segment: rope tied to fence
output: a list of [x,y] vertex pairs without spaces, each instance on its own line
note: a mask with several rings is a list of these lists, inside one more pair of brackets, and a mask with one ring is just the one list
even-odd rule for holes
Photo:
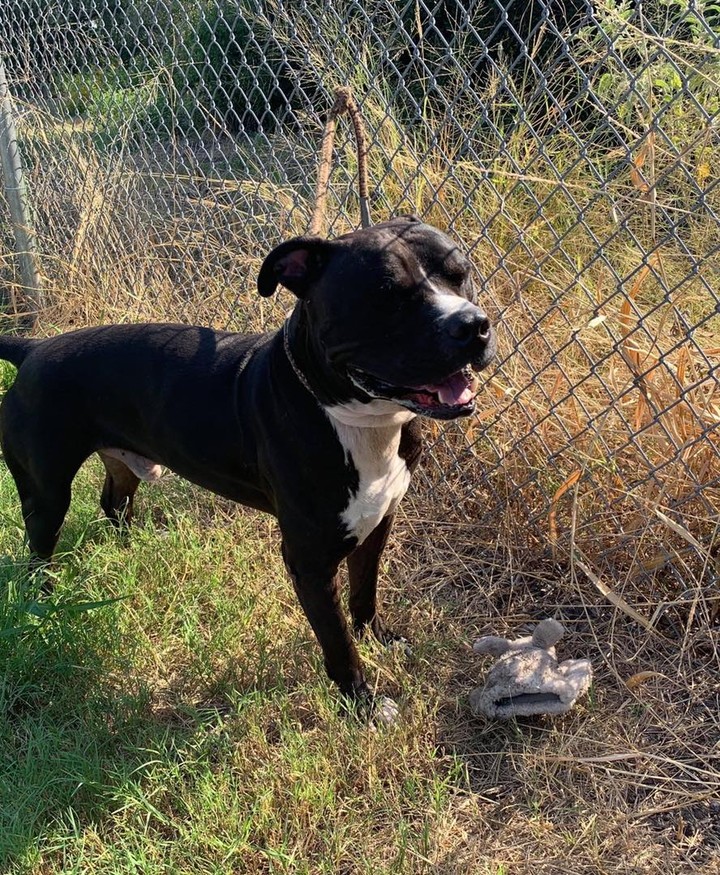
[[364,124],[359,108],[349,87],[341,86],[335,89],[335,101],[328,115],[321,144],[315,195],[315,205],[309,228],[309,235],[319,235],[322,231],[325,221],[329,183],[332,165],[332,156],[337,118],[345,112],[349,115],[353,126],[356,142],[358,166],[358,188],[362,228],[368,228],[371,223],[369,207],[367,160],[368,145]]

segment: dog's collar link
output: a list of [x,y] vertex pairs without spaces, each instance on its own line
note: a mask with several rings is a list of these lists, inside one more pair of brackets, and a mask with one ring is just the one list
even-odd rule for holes
[[290,349],[289,336],[289,327],[290,317],[283,323],[283,347],[288,360],[296,376],[307,391],[312,395],[315,400],[319,401],[307,378],[295,361]]

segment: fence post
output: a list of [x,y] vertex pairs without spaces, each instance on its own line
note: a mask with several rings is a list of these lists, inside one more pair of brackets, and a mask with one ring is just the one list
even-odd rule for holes
[[36,254],[34,236],[29,213],[27,193],[24,180],[17,134],[13,117],[13,107],[3,61],[0,56],[0,163],[3,175],[4,189],[10,212],[14,235],[16,255],[18,260],[24,296],[30,305],[30,328],[36,324],[38,315],[44,307],[44,298]]

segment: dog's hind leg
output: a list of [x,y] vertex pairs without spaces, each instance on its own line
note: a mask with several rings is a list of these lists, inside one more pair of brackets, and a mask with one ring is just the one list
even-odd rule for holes
[[43,416],[43,405],[37,404],[38,409],[31,408],[16,391],[16,384],[7,392],[0,409],[0,439],[4,459],[17,487],[33,564],[49,560],[54,552],[61,527],[70,503],[72,481],[89,452],[81,437],[65,432],[51,414]]
[[132,517],[134,496],[141,479],[122,461],[100,450],[99,454],[105,467],[106,475],[101,495],[101,506],[107,517],[118,527],[130,524]]
[[77,469],[62,471],[52,471],[40,481],[21,466],[5,446],[4,456],[16,484],[20,500],[29,546],[34,562],[49,560],[53,554],[64,519],[70,504],[71,494],[71,484]]

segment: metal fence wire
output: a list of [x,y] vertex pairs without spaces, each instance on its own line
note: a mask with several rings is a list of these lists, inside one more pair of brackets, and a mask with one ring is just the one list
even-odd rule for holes
[[[597,583],[605,573],[682,590],[690,580],[716,586],[720,397],[718,390],[719,324],[720,6],[701,0],[522,2],[518,0],[294,0],[77,0],[72,4],[33,0],[4,0],[0,14],[0,52],[12,95],[47,299],[41,328],[146,318],[196,321],[237,328],[278,323],[291,298],[270,305],[254,295],[254,279],[263,256],[275,243],[308,227],[321,128],[336,85],[352,87],[369,128],[373,218],[413,211],[460,239],[472,254],[486,304],[498,325],[501,352],[474,417],[448,426],[427,425],[430,449],[409,507],[433,499],[433,521],[475,526],[479,543],[574,557]],[[342,129],[336,148],[328,231],[332,236],[357,226],[356,165],[349,131]],[[13,269],[11,221],[2,213],[2,273],[16,310],[24,305]]]

